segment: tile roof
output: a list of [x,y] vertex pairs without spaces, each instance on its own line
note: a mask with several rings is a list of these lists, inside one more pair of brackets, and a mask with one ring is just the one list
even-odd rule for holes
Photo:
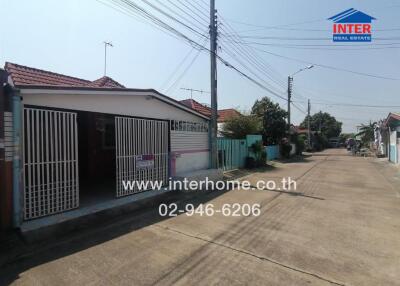
[[[211,108],[192,99],[185,99],[180,102],[198,112],[210,117],[211,115]],[[233,109],[221,109],[223,110],[218,110],[218,122],[221,123],[226,121],[229,117],[240,115],[240,114],[237,110]]]
[[92,82],[92,84],[96,87],[102,87],[119,88],[124,88],[126,87],[122,85],[116,81],[111,78],[107,76],[103,76],[103,77]]
[[100,88],[98,87],[107,88],[126,88],[114,80],[106,76],[96,80],[92,81],[87,80],[56,73],[34,68],[29,67],[12,63],[6,62],[5,66],[5,70],[9,73],[15,86],[27,86],[31,85],[38,86],[53,86],[76,87],[93,87]]
[[211,108],[192,99],[185,99],[180,102],[187,106],[207,116],[211,116]]
[[225,109],[221,110],[218,110],[218,122],[224,122],[229,118],[236,116],[239,116],[240,114],[237,110],[233,109]]

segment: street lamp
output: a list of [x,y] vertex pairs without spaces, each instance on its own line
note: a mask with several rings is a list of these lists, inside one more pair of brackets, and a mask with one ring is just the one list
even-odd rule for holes
[[291,75],[291,77],[292,77],[297,74],[305,70],[311,69],[315,66],[314,65],[311,65],[307,66],[298,70],[298,71]]
[[291,75],[288,76],[288,114],[288,128],[290,132],[291,116],[291,100],[293,81],[293,76],[305,70],[313,69],[314,65],[310,65],[300,69],[296,72]]

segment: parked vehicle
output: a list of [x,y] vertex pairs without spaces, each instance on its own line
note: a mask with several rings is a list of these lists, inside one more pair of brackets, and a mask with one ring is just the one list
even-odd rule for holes
[[329,142],[329,147],[332,148],[336,148],[340,147],[340,139],[335,137],[334,138],[330,138],[328,144]]

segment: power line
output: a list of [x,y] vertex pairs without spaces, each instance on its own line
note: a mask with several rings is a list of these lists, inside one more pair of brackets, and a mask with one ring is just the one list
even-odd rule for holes
[[340,44],[335,45],[333,44],[288,44],[274,43],[270,43],[250,42],[247,41],[243,42],[235,42],[239,44],[251,45],[255,45],[275,47],[295,49],[302,49],[323,50],[346,51],[359,50],[363,50],[386,49],[396,49],[400,48],[400,43],[384,43],[370,44],[366,47],[365,45],[352,45],[352,46]]
[[[225,43],[234,50],[232,51],[224,44],[222,44],[223,49],[226,49],[226,52],[242,66],[266,84],[271,85],[258,76],[253,70],[243,63],[241,58],[252,66],[259,72],[268,78],[274,83],[281,88],[286,88],[284,81],[280,79],[276,79],[275,75],[279,73],[275,71],[269,65],[265,63],[264,59],[260,58],[258,54],[254,52],[252,46],[246,46],[242,45],[237,41],[233,41],[230,39]],[[237,39],[241,40],[233,28],[229,24],[225,22],[223,16],[219,14],[222,23],[221,27],[221,31],[225,31],[225,27],[230,30]],[[283,93],[282,91],[277,93]],[[240,57],[241,59],[237,58]],[[222,35],[222,33],[219,34]]]
[[258,63],[249,57],[248,55],[244,54],[239,50],[235,47],[233,45],[233,51],[231,51],[228,47],[224,46],[222,47],[225,48],[225,52],[231,56],[236,61],[247,70],[249,71],[258,78],[263,81],[268,85],[270,84],[268,83],[263,79],[246,64],[238,57],[242,54],[242,59],[247,62],[251,65],[255,67],[256,69],[257,70],[269,78],[278,85],[282,87],[282,83],[280,83],[274,80],[264,69],[260,67]]
[[[186,35],[179,31],[175,28],[138,5],[131,1],[125,0],[111,0],[111,2],[117,5],[121,8],[122,7],[132,13],[135,13],[146,20],[150,23],[157,26],[157,28],[161,28],[161,30],[165,32],[170,36],[171,34],[177,38],[185,41],[192,45],[193,45],[200,49],[203,48],[200,44],[190,38]],[[101,4],[103,2],[98,0]],[[115,10],[120,11],[119,8]]]
[[[182,39],[198,49],[199,52],[176,82],[178,82],[183,76],[193,63],[197,57],[201,50],[206,50],[210,52],[210,50],[192,39],[178,30],[159,18],[140,6],[131,1],[127,0],[112,0],[113,3],[121,4],[120,7],[121,9],[121,6],[126,9],[130,12],[133,12],[139,15],[143,18],[160,27],[164,30],[169,34],[173,34],[178,38]],[[218,55],[217,58],[226,66],[236,71],[242,76],[246,78],[261,88],[267,91],[271,94],[276,96],[286,101],[286,99],[278,93],[274,91],[239,69]],[[178,21],[174,20],[185,27],[185,24],[179,20]],[[174,19],[175,17],[172,16],[167,18]],[[162,14],[166,15],[165,10]],[[120,8],[116,10],[121,12]],[[176,85],[174,83],[172,86]]]
[[245,73],[241,71],[237,68],[225,60],[219,57],[220,61],[226,65],[224,66],[226,66],[233,69],[238,72],[238,73],[252,82],[261,88],[265,90],[279,98],[283,99],[283,100],[287,101],[287,99],[279,94],[268,88],[251,77]]
[[204,37],[205,37],[202,33],[196,30],[190,26],[184,23],[178,19],[171,15],[166,12],[160,8],[159,8],[155,5],[146,0],[140,0],[145,3],[154,9],[168,18],[172,19],[173,20],[181,25],[195,33],[196,33]]
[[[229,24],[230,23],[226,23],[226,25],[227,29],[228,29],[234,33],[235,37],[235,38],[239,39],[239,42],[230,40],[228,40],[233,46],[237,46],[240,50],[244,52],[245,56],[248,60],[250,57],[250,62],[254,65],[260,67],[263,73],[274,82],[279,86],[286,88],[285,87],[286,83],[281,79],[275,79],[274,76],[279,74],[278,72],[274,70],[271,66],[266,63],[264,59],[260,57],[256,52],[255,54],[253,47],[246,45],[240,44],[241,38]],[[224,23],[225,25],[224,19],[221,15],[221,21],[223,25],[221,28],[222,31],[224,31]]]
[[198,57],[201,51],[202,50],[198,50],[196,54],[189,64],[188,65],[183,71],[179,77],[174,81],[166,91],[166,93],[168,93],[174,88],[175,88],[180,81],[185,75],[194,63]]
[[292,101],[291,104],[292,102],[293,107],[294,107],[299,111],[304,114],[306,115],[308,114],[299,107]]
[[[190,4],[190,1],[187,1],[187,4],[186,4],[180,0],[175,0],[177,1],[200,19],[207,22],[209,25],[208,20],[208,15],[206,15],[202,12],[199,10],[194,6]],[[196,10],[200,12],[200,15],[199,13],[195,11]],[[194,8],[195,10],[193,10]]]
[[[265,30],[269,29],[286,30],[298,31],[315,32],[328,32],[332,30],[327,29],[318,29],[296,28],[289,28],[287,27],[313,23],[321,22],[325,21],[325,19],[321,19],[306,21],[293,23],[278,25],[270,26],[253,24],[228,18],[227,20],[233,23],[235,23],[247,26],[253,27],[257,27],[260,29],[256,29],[246,30],[246,32],[255,31]],[[374,31],[393,31],[400,30],[400,27],[395,27],[397,28],[381,29],[374,29]]]
[[[206,26],[208,23],[209,22],[205,21],[205,23],[204,23],[200,21],[199,20],[199,19],[195,17],[179,6],[175,3],[170,0],[166,0],[170,3],[176,8],[180,11],[184,13],[186,15],[190,17],[202,25],[204,25],[206,22]],[[204,19],[201,19],[200,17],[200,19],[204,21]]]
[[396,108],[400,108],[400,104],[399,106],[393,105],[375,105],[357,104],[339,103],[332,103],[314,102],[313,100],[313,104],[329,106],[344,106],[353,107],[372,108],[392,108],[390,109]]
[[[209,13],[209,9],[208,4],[204,4],[206,5],[205,7],[199,4],[203,2],[197,2],[199,1],[191,0],[193,1],[188,1],[188,5],[189,4],[200,13],[206,17],[208,17]],[[195,4],[197,5],[193,5],[193,3]]]
[[[233,53],[229,50],[226,50],[226,53],[231,56],[231,58],[235,59],[239,64],[254,76],[260,81],[264,83],[262,84],[266,87],[271,85],[263,79],[263,78],[250,68],[240,59]],[[267,89],[275,95],[275,94],[279,94],[284,92],[279,92],[273,91],[272,87],[270,87]]]
[[[332,41],[332,37],[298,37],[278,36],[263,36],[245,35],[241,35],[239,36],[243,39],[261,39],[274,40],[303,41]],[[379,41],[394,40],[400,40],[400,37],[387,37],[383,38],[379,37],[373,37],[374,41],[379,40]],[[226,37],[234,37],[234,35],[230,34],[225,34]]]
[[199,27],[198,24],[196,24],[184,16],[183,16],[160,0],[154,0],[157,2],[162,6],[172,13],[177,16],[181,19],[185,21],[191,25],[201,30],[204,29],[203,25],[205,24],[201,22],[200,22],[195,18],[190,15],[189,16],[197,22],[200,23],[202,28]]
[[173,77],[178,71],[182,66],[187,59],[192,53],[195,49],[193,46],[189,51],[184,57],[182,60],[176,67],[164,83],[161,85],[160,89],[163,90],[165,90],[164,89],[172,79]]
[[285,28],[292,26],[320,22],[324,21],[324,19],[311,20],[286,24],[277,25],[271,26],[260,25],[252,24],[241,21],[234,20],[228,18],[227,20],[233,23],[235,23],[247,26],[256,27],[261,28],[259,29],[246,30],[249,31],[256,31],[268,29],[288,30],[305,31],[324,31],[326,30],[311,29],[291,28]]
[[400,80],[400,78],[395,78],[382,76],[371,74],[355,71],[350,70],[342,68],[331,66],[323,64],[314,63],[310,61],[307,61],[294,58],[282,55],[268,51],[262,49],[256,48],[255,49],[261,52],[266,53],[271,55],[289,60],[298,62],[303,63],[310,64],[323,68],[339,71],[350,73],[362,76],[370,77],[374,78],[381,79],[396,81]]

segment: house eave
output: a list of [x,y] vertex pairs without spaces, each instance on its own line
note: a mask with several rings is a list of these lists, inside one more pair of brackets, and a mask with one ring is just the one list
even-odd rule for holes
[[153,89],[118,88],[77,87],[66,86],[48,86],[22,85],[18,85],[17,88],[21,91],[21,95],[28,94],[54,94],[77,95],[115,95],[138,96],[150,96],[165,103],[169,104],[187,112],[195,115],[209,121],[211,119],[205,115],[194,110],[179,102]]

